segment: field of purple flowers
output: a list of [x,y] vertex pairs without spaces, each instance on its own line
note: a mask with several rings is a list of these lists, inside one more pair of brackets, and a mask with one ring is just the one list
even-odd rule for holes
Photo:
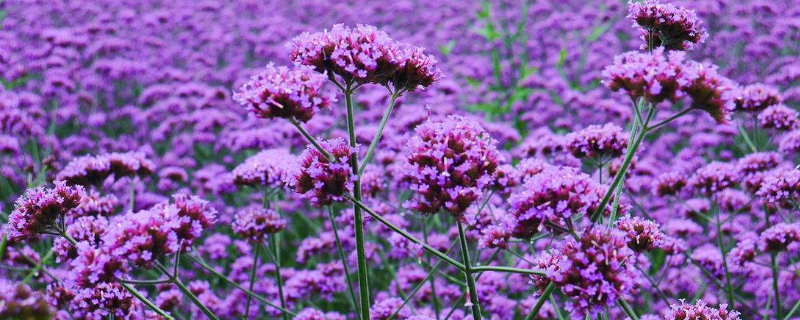
[[626,0],[348,0],[170,0],[6,0],[0,8],[0,320],[79,319],[524,320],[699,320],[800,319],[800,53],[800,8],[794,0]]

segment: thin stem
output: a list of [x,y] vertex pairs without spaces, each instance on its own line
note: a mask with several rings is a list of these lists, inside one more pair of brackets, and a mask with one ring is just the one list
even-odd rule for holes
[[179,278],[175,275],[170,274],[168,270],[161,265],[160,263],[156,262],[155,266],[158,270],[171,279],[171,282],[177,286],[179,290],[195,304],[201,311],[204,315],[210,319],[214,320],[218,320],[218,317],[195,296],[182,282]]
[[462,253],[462,257],[464,265],[464,273],[470,295],[472,314],[474,320],[481,320],[481,309],[472,270],[471,267],[466,237],[463,226],[459,220],[457,224],[459,232],[460,245]]
[[686,114],[695,109],[690,107],[683,110],[675,114],[664,120],[646,128],[647,131],[652,132],[656,130],[660,127],[667,124],[672,121]]
[[618,298],[618,303],[622,308],[627,315],[633,320],[639,320],[639,319],[635,312],[631,307],[624,299],[620,298],[619,300]]
[[[444,262],[440,260],[437,263],[423,280],[409,293],[404,301],[386,320],[390,320],[394,318],[403,308],[416,294],[422,287],[425,283],[433,279],[438,270]],[[449,254],[453,248],[454,249],[457,242],[454,242],[447,251]],[[432,293],[434,296],[435,298],[435,293]]]
[[[285,309],[286,305],[285,299],[283,291],[283,285],[281,271],[280,253],[278,244],[279,238],[277,240],[278,234],[273,234],[269,239],[272,246],[272,250],[275,268],[276,283],[278,287],[278,292],[280,299],[281,307]],[[288,320],[288,316],[286,313],[282,313],[283,320]]]
[[130,184],[129,197],[129,207],[131,212],[135,211],[134,210],[135,200],[135,180],[134,178],[130,178],[131,180]]
[[[354,223],[356,246],[358,265],[358,274],[362,319],[369,320],[370,297],[368,271],[366,260],[365,240],[363,222],[363,216],[360,208],[354,205]],[[355,133],[355,125],[351,86],[348,82],[344,91],[346,102],[348,130],[350,146],[355,149],[357,143]],[[354,183],[354,198],[359,201],[362,199],[360,177],[361,176],[357,176]],[[358,155],[353,153],[350,158],[350,164],[351,168],[354,173],[359,171],[358,160]]]
[[[778,282],[779,271],[778,266],[778,254],[774,252],[771,252],[770,255],[772,274],[772,285],[774,293],[775,299],[775,318],[780,318],[782,309],[781,304],[779,289]],[[793,310],[797,308],[796,305]]]
[[290,123],[293,124],[304,137],[310,143],[324,156],[330,161],[334,160],[333,159],[332,155],[325,150],[319,143],[319,142],[308,133],[297,120],[293,119],[289,119]]
[[[252,270],[251,268],[249,283],[249,290],[252,291],[254,287],[255,281],[256,272],[258,267],[259,258],[260,244],[256,242],[254,249]],[[252,296],[248,295],[246,299],[246,307],[245,312],[244,319],[249,319],[249,315]]]
[[742,125],[741,124],[738,128],[745,141],[747,145],[751,148],[752,152],[758,152],[757,148],[747,133]]
[[422,246],[424,250],[425,250],[450,264],[461,271],[465,270],[464,265],[425,243],[407,232],[396,226],[381,216],[365,205],[359,200],[354,199],[350,196],[346,195],[344,197],[355,204],[359,208],[366,212],[371,216],[395,232],[414,243]]
[[144,285],[149,286],[170,283],[171,281],[170,279],[166,279],[146,280],[124,279],[116,279],[117,282],[135,285]]
[[512,267],[494,266],[477,266],[471,268],[472,272],[492,271],[508,273],[528,274],[531,275],[545,276],[546,274],[545,272],[540,270],[526,269],[516,268]]
[[50,249],[40,260],[35,266],[25,277],[22,281],[22,283],[26,284],[32,280],[42,269],[47,262],[51,259],[54,253],[52,249]]
[[398,90],[398,92],[392,94],[389,104],[386,109],[379,125],[378,130],[373,138],[373,139],[364,158],[360,168],[358,171],[359,178],[363,173],[366,167],[370,162],[374,154],[376,148],[380,140],[386,124],[395,104],[397,98],[402,94],[402,90]]
[[135,289],[132,285],[120,281],[120,285],[139,300],[149,308],[157,314],[165,319],[170,320],[174,320],[175,318],[171,316],[157,306],[151,301],[145,297]]
[[717,243],[721,253],[722,259],[725,275],[725,284],[727,295],[729,307],[734,310],[735,306],[735,301],[733,291],[733,287],[731,281],[731,277],[727,263],[727,257],[726,259],[727,251],[722,238],[723,236],[721,226],[719,208],[715,197],[712,202],[712,206],[711,210],[713,210],[716,218],[716,222],[715,223],[717,231],[716,235]]
[[[435,279],[435,272],[431,274],[430,279],[429,278],[430,283],[432,302],[437,319],[441,318],[440,317],[440,311],[441,313],[438,297],[436,293]],[[428,240],[428,234],[427,219],[423,219],[422,222],[424,240],[427,244]],[[454,242],[445,254],[448,254],[456,244],[456,242]],[[430,257],[429,254],[426,258],[426,262],[430,265]],[[443,261],[440,260],[437,264],[437,268]],[[424,281],[419,285],[421,286]]]
[[545,289],[541,296],[540,296],[535,305],[531,311],[525,319],[526,320],[533,320],[538,314],[543,305],[548,299],[551,295],[555,289],[555,285],[551,282]]
[[[612,211],[609,219],[608,226],[611,227],[615,220],[618,210],[620,200],[624,183],[619,183],[616,188],[615,192],[615,196],[612,207]],[[633,120],[631,128],[628,145],[631,146],[634,142],[634,136],[638,129],[640,118],[638,117]]]
[[360,309],[358,306],[358,300],[356,296],[355,292],[353,288],[348,265],[343,251],[343,247],[341,243],[340,238],[338,234],[338,228],[335,220],[332,206],[328,206],[329,217],[331,224],[333,233],[334,232],[338,254],[342,262],[343,268],[346,278],[349,293],[351,297],[350,301],[353,307],[356,312],[357,318],[360,318]]
[[790,320],[791,318],[798,309],[800,309],[800,300],[798,300],[794,305],[792,308],[783,319],[784,320]]
[[220,273],[206,263],[200,258],[192,255],[188,255],[190,259],[191,259],[200,265],[202,268],[211,273],[240,290],[269,306],[296,317],[295,313],[286,309],[276,305],[268,300],[262,296],[255,293],[243,287],[234,281]]

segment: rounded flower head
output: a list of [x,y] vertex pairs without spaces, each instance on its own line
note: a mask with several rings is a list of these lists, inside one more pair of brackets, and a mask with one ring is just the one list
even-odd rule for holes
[[784,105],[775,105],[767,108],[758,115],[758,120],[761,127],[768,129],[773,129],[781,131],[790,131],[798,127],[798,117],[799,113],[795,110]]
[[794,169],[779,169],[768,172],[761,181],[761,183],[756,193],[761,198],[771,203],[782,203],[793,200],[799,199],[800,193],[800,170]]
[[246,110],[260,118],[281,118],[306,122],[311,119],[317,110],[328,107],[335,98],[323,90],[323,86],[327,80],[325,76],[314,71],[310,66],[298,66],[292,69],[285,67],[275,67],[271,62],[262,73],[255,75],[234,94],[234,99],[244,106]]
[[581,236],[578,241],[569,236],[560,247],[549,254],[545,254],[537,260],[537,265],[545,270],[547,276],[533,276],[534,283],[542,289],[550,282],[554,283],[569,299],[566,303],[566,309],[572,313],[575,318],[582,319],[588,314],[592,316],[615,304],[618,298],[622,298],[634,292],[638,284],[637,275],[634,268],[633,252],[628,246],[628,242],[623,234],[619,230],[605,229],[600,226],[589,227]]
[[405,149],[406,162],[404,164],[403,179],[415,193],[405,206],[425,214],[434,214],[444,209],[458,218],[477,199],[482,189],[493,186],[492,178],[502,158],[496,147],[496,141],[476,122],[460,116],[450,116],[442,121],[428,121],[415,128],[416,134],[410,138]]
[[701,63],[693,62],[685,70],[688,77],[693,80],[683,89],[692,100],[690,107],[706,111],[715,120],[719,123],[728,123],[735,106],[734,100],[735,98],[737,85],[731,80],[718,74],[716,66],[707,66]]
[[677,195],[685,187],[687,183],[687,179],[686,175],[678,172],[673,171],[671,172],[666,172],[659,175],[653,182],[653,186],[652,190],[657,196],[661,197],[669,195]]
[[571,133],[566,136],[566,147],[576,158],[590,158],[608,160],[606,159],[617,157],[621,155],[628,144],[628,137],[619,126],[609,123],[602,126],[596,125],[592,125],[580,131]]
[[151,174],[155,169],[155,164],[151,161],[147,159],[143,152],[128,152],[126,153],[113,153],[97,155],[90,155],[79,157],[73,160],[63,169],[56,175],[56,180],[64,181],[70,185],[81,185],[86,186],[95,185],[103,182],[112,175],[117,179],[124,177],[141,176],[145,176]]
[[624,217],[616,222],[616,227],[625,233],[628,240],[628,246],[636,252],[651,251],[661,246],[665,236],[661,231],[658,223],[638,217]]
[[286,220],[282,219],[278,213],[271,209],[256,207],[251,207],[239,211],[235,216],[232,225],[233,231],[242,237],[254,243],[261,243],[266,239],[267,235],[276,233],[282,230],[286,225]]
[[652,53],[644,53],[636,51],[627,52],[614,58],[614,64],[608,66],[602,71],[603,82],[612,92],[622,91],[630,96],[632,100],[636,101],[641,98],[645,98],[650,102],[657,104],[664,101],[676,101],[685,95],[683,89],[692,80],[685,73],[684,59],[686,55],[682,52],[671,52],[666,55],[660,47]]
[[702,22],[697,16],[694,11],[668,4],[663,4],[656,0],[646,0],[642,2],[629,2],[629,12],[628,17],[634,21],[634,27],[638,27],[643,33],[642,37],[646,42],[652,42],[653,46],[663,47],[669,50],[692,50],[696,44],[703,43],[708,36],[706,30],[701,26]]
[[697,192],[706,195],[710,195],[721,191],[733,186],[739,181],[740,175],[736,164],[730,163],[712,162],[697,170],[688,180],[688,186]]
[[79,206],[85,193],[82,187],[78,186],[71,187],[62,181],[56,181],[54,188],[39,187],[27,190],[15,203],[15,208],[9,216],[7,229],[9,240],[14,241],[21,241],[34,238],[44,232],[53,232],[54,224],[61,219],[71,210]]
[[799,241],[800,241],[800,224],[794,223],[795,224],[780,223],[771,227],[760,234],[758,245],[761,251],[770,252],[779,252],[785,250],[790,245]]
[[792,130],[781,137],[779,142],[778,147],[781,152],[790,154],[795,153],[795,154],[800,152],[800,130]]
[[348,161],[355,152],[344,139],[339,138],[320,142],[323,149],[331,155],[333,159],[329,159],[313,146],[308,146],[300,157],[299,171],[294,176],[293,186],[296,191],[309,199],[313,204],[321,206],[344,200],[343,196],[350,193],[353,189],[355,178]]
[[420,87],[427,87],[442,76],[434,56],[424,54],[424,49],[401,44],[390,38],[386,33],[368,25],[358,25],[352,29],[341,24],[333,25],[332,30],[315,33],[304,33],[289,42],[291,60],[298,64],[309,66],[322,73],[328,72],[342,77],[346,82],[371,83],[386,85],[390,84],[397,90],[412,91]]
[[44,319],[52,319],[52,310],[45,297],[41,292],[32,290],[29,286],[25,284],[12,282],[5,279],[0,279],[0,318],[5,319],[46,320]]
[[521,191],[513,194],[508,200],[511,206],[510,212],[517,220],[517,224],[513,234],[518,237],[527,238],[534,235],[544,227],[546,220],[558,225],[563,225],[563,219],[584,215],[595,210],[607,189],[589,176],[572,167],[563,167],[547,166],[541,172],[530,177],[525,183]]
[[670,310],[665,315],[665,320],[740,320],[739,312],[726,310],[727,304],[721,304],[719,309],[708,307],[705,302],[699,301],[694,305],[687,304],[681,300],[681,305],[676,305],[674,304],[670,306]]
[[735,99],[736,111],[753,112],[759,112],[767,108],[781,103],[782,99],[780,92],[775,88],[761,84],[752,84],[740,89],[739,96]]
[[267,187],[273,189],[281,189],[285,187],[295,173],[297,162],[296,157],[287,150],[283,149],[271,149],[264,150],[246,160],[233,170],[234,182],[239,185],[245,185],[255,187]]

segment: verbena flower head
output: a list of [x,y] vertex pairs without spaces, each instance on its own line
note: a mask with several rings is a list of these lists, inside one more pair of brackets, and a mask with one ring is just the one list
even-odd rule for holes
[[483,190],[493,184],[492,178],[502,159],[496,147],[496,141],[476,122],[460,116],[450,116],[442,121],[428,121],[418,126],[406,146],[403,179],[414,193],[412,197],[405,205],[423,214],[432,214],[444,210],[459,218],[469,206],[473,204]]
[[727,311],[727,304],[721,304],[719,309],[709,307],[701,300],[697,301],[695,305],[686,304],[682,299],[680,305],[674,304],[670,306],[670,310],[666,312],[664,319],[667,320],[740,320],[739,312],[735,311]]
[[660,197],[677,195],[682,191],[687,184],[687,177],[685,174],[678,172],[672,171],[663,173],[657,176],[653,183],[653,189],[654,194]]
[[663,46],[668,50],[692,50],[696,44],[704,43],[708,35],[694,11],[668,4],[663,4],[656,0],[646,0],[642,2],[629,2],[629,12],[628,17],[634,21],[634,28],[638,27],[643,33],[642,37],[645,42],[644,48],[647,48],[647,44],[652,38],[652,45],[659,47]]
[[693,190],[704,195],[711,195],[733,186],[738,183],[740,176],[737,166],[733,163],[724,163],[715,161],[708,164],[697,170],[688,180],[688,186]]
[[311,119],[318,110],[329,107],[331,103],[336,98],[324,91],[323,86],[327,80],[325,76],[314,71],[310,66],[297,66],[292,69],[282,66],[276,68],[271,62],[263,72],[254,76],[234,94],[234,99],[244,106],[247,111],[260,118],[281,118],[306,122]]
[[738,96],[735,100],[736,110],[746,112],[759,112],[767,108],[782,103],[782,98],[780,93],[776,88],[760,84],[752,84],[741,89]]
[[616,222],[616,228],[624,232],[628,241],[628,246],[636,252],[651,251],[661,246],[665,236],[660,229],[660,225],[658,223],[638,217],[624,217]]
[[789,201],[798,199],[800,196],[800,170],[794,169],[777,169],[766,174],[761,182],[760,187],[756,193],[761,198],[771,203],[783,203]]
[[8,218],[7,230],[9,241],[22,241],[34,238],[44,232],[52,233],[56,223],[63,220],[67,212],[79,206],[85,193],[81,186],[68,186],[62,181],[55,181],[53,188],[38,187],[26,190],[25,194],[16,201],[14,209]]
[[548,220],[555,224],[563,226],[564,219],[590,214],[596,209],[607,189],[599,184],[587,174],[580,172],[577,168],[548,166],[543,171],[530,177],[525,183],[521,191],[513,194],[508,200],[511,206],[510,212],[517,220],[517,224],[513,234],[517,237],[528,238],[540,231]]
[[[66,233],[77,242],[85,242],[92,247],[98,247],[103,236],[108,231],[109,223],[105,217],[99,216],[86,216],[80,217],[71,222],[67,227]],[[55,253],[57,262],[60,262],[75,258],[77,255],[77,249],[72,245],[63,237],[58,237],[53,242],[53,252]]]
[[90,155],[79,157],[73,160],[63,169],[56,175],[56,180],[64,181],[70,185],[80,185],[87,186],[96,185],[105,181],[109,176],[113,175],[117,179],[124,177],[143,176],[151,174],[155,169],[155,164],[151,161],[147,159],[143,152],[127,152],[125,153],[113,153],[97,155]]
[[718,74],[717,67],[712,65],[708,66],[701,63],[693,62],[684,70],[691,81],[684,89],[686,93],[691,99],[691,107],[697,109],[703,110],[710,114],[718,123],[728,123],[735,106],[736,89],[737,85],[731,80]]
[[778,223],[761,233],[758,244],[760,250],[766,252],[779,252],[787,249],[788,246],[794,243],[800,242],[800,224],[794,223],[790,224],[784,223]]
[[652,53],[644,53],[636,51],[627,52],[614,58],[614,64],[608,66],[602,71],[603,82],[612,92],[622,91],[630,96],[634,102],[641,98],[646,98],[648,102],[656,104],[665,101],[670,101],[674,102],[685,95],[684,88],[693,80],[685,74],[685,54],[681,52],[672,52],[665,54],[660,47]]
[[566,147],[576,158],[590,158],[606,160],[622,155],[623,151],[627,147],[629,139],[620,127],[611,123],[603,125],[592,125],[577,132],[573,132],[566,135]]
[[297,158],[285,149],[269,149],[262,151],[246,160],[233,170],[234,180],[235,184],[257,187],[265,187],[273,189],[280,189],[285,188],[296,172],[297,168]]
[[397,90],[413,91],[419,87],[427,87],[442,77],[435,58],[424,53],[424,49],[401,44],[393,40],[384,32],[372,26],[359,24],[353,29],[338,23],[330,30],[311,34],[306,32],[295,38],[288,45],[291,51],[290,58],[297,64],[311,66],[317,71],[323,73],[327,72],[340,76],[347,82],[363,83],[390,84]]
[[758,120],[761,127],[768,129],[773,129],[781,131],[789,131],[798,128],[798,117],[799,113],[795,110],[784,105],[780,104],[781,105],[775,105],[767,108],[758,115]]
[[739,172],[744,175],[750,175],[770,170],[778,167],[782,161],[781,155],[775,152],[759,152],[755,153],[749,154],[739,159],[737,165]]
[[566,308],[575,318],[582,319],[586,314],[593,316],[607,307],[613,306],[619,298],[623,298],[634,292],[639,282],[634,267],[634,253],[628,246],[628,242],[622,232],[612,229],[606,229],[600,226],[587,228],[578,241],[569,236],[562,245],[551,253],[542,255],[537,261],[537,265],[545,270],[546,276],[533,276],[534,282],[541,290],[551,281],[566,296],[570,298],[566,303]]
[[233,231],[242,237],[254,243],[262,243],[269,234],[273,234],[282,230],[286,225],[286,220],[282,219],[276,211],[271,209],[256,207],[250,207],[239,211],[235,216],[232,225]]
[[793,153],[795,154],[800,152],[800,130],[792,130],[781,137],[778,144],[778,148],[780,152],[787,153]]
[[350,156],[355,152],[344,139],[339,138],[320,142],[322,148],[330,154],[333,159],[328,159],[310,144],[300,156],[299,171],[294,175],[293,186],[296,191],[310,200],[313,204],[321,206],[343,201],[343,196],[352,193],[355,176],[349,163]]
[[27,285],[20,282],[11,281],[4,279],[0,279],[0,318],[5,319],[45,320],[52,319],[53,311],[45,297],[41,292],[33,290]]

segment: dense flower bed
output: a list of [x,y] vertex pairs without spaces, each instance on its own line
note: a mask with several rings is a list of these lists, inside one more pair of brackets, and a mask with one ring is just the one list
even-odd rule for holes
[[0,41],[0,319],[295,319],[306,320],[587,319],[800,319],[800,198],[800,119],[800,8],[790,1],[621,1],[615,0],[355,1],[145,0],[69,1],[3,0]]

